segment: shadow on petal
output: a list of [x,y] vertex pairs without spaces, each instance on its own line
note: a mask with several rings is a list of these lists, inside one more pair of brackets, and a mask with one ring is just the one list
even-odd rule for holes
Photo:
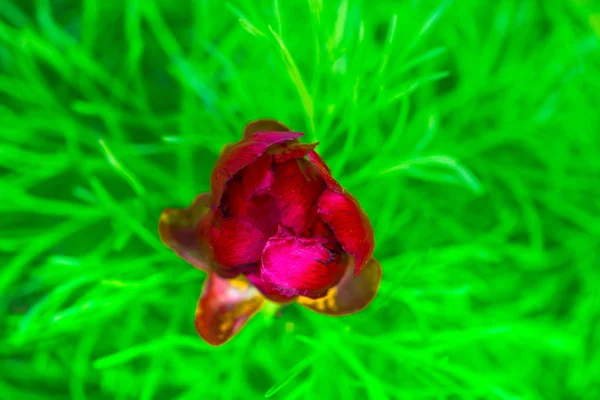
[[333,316],[342,316],[355,313],[365,308],[373,299],[378,291],[382,275],[382,270],[379,263],[376,259],[372,258],[366,265],[360,276],[354,276],[351,268],[347,268],[346,273],[337,286],[330,289],[324,297],[317,299],[312,299],[305,297],[300,297],[296,300],[300,305],[322,314]]
[[207,278],[197,305],[195,317],[195,328],[199,335],[210,345],[217,346],[224,344],[239,332],[248,321],[258,312],[265,302],[264,297],[245,279],[241,278],[229,280],[220,278],[215,273],[210,273]]
[[203,219],[210,218],[209,207],[211,196],[208,192],[197,196],[193,202],[188,208],[180,209],[169,208],[163,211],[159,220],[159,233],[161,241],[175,252],[182,258],[195,267],[204,271],[208,271],[209,266],[206,241],[199,233],[198,226]]
[[252,121],[246,125],[243,131],[243,138],[246,138],[254,133],[259,132],[289,132],[291,131],[287,126],[280,122],[276,120],[272,119],[261,119]]

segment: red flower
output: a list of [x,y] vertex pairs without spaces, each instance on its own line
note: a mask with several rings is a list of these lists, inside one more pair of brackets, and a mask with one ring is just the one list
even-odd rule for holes
[[211,177],[211,193],[200,194],[187,209],[165,209],[161,215],[159,229],[161,240],[185,260],[208,274],[196,311],[195,327],[202,338],[212,345],[223,344],[239,331],[243,326],[261,307],[266,299],[279,303],[295,301],[311,310],[330,315],[346,315],[359,311],[368,305],[377,292],[382,272],[379,264],[372,256],[374,248],[373,230],[369,221],[355,198],[345,191],[332,176],[328,167],[314,150],[317,144],[301,144],[296,140],[304,134],[289,131],[287,127],[273,120],[258,120],[247,125],[240,141],[224,148],[214,167]]

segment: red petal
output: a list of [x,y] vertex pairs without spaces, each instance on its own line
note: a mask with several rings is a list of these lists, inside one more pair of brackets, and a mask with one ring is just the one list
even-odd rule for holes
[[360,276],[355,277],[352,273],[352,269],[348,268],[345,274],[339,283],[328,291],[327,295],[318,299],[312,299],[305,297],[299,297],[297,300],[299,304],[310,309],[323,314],[335,316],[341,316],[355,313],[363,309],[370,303],[377,293],[380,283],[382,275],[381,267],[378,261],[372,258],[366,265]]
[[313,226],[313,234],[316,235],[326,238],[330,238],[335,236],[334,235],[328,225],[323,222],[320,218],[317,218],[317,219]]
[[[209,193],[198,195],[193,202],[188,208],[182,209],[165,209],[162,213],[159,220],[159,235],[162,242],[174,251],[182,258],[195,267],[199,269],[207,271],[209,264],[209,256],[206,244],[207,238],[203,235],[197,235],[197,228],[201,221],[210,221],[212,214],[208,208],[211,197]],[[200,231],[201,234],[205,231]]]
[[253,134],[257,132],[290,132],[291,130],[286,126],[280,122],[272,119],[261,119],[250,122],[246,125],[242,134],[243,138],[246,138]]
[[272,145],[283,142],[296,139],[304,135],[302,133],[292,132],[256,132],[250,134],[237,143],[225,147],[221,155],[215,164],[211,176],[212,207],[216,208],[220,203],[225,186],[232,178],[235,174],[252,163],[263,154]]
[[293,230],[297,235],[301,235],[308,226],[314,223],[316,215],[314,207],[311,211],[311,206],[315,205],[319,196],[326,187],[323,181],[316,172],[312,173],[313,168],[309,163],[304,160],[291,160],[284,163],[275,165],[274,181],[271,187],[271,192],[277,200],[278,205],[281,212],[281,224]]
[[314,150],[318,143],[308,144],[298,144],[294,143],[287,146],[279,146],[270,153],[273,155],[275,162],[282,163],[291,159],[302,158],[304,157]]
[[308,160],[315,166],[330,189],[336,192],[343,192],[345,191],[341,185],[332,177],[331,172],[329,168],[322,159],[315,151],[311,151],[307,156]]
[[320,216],[326,224],[328,224],[344,250],[355,258],[355,264],[354,271],[355,275],[359,275],[364,267],[371,257],[374,249],[374,234],[373,229],[366,215],[358,203],[356,199],[346,192],[339,193],[327,188],[320,197],[318,203],[318,211]]
[[260,274],[262,280],[276,287],[284,296],[299,295],[314,297],[321,295],[340,280],[345,267],[340,261],[341,256],[337,253],[333,253],[323,246],[324,238],[297,238],[284,228],[280,228],[276,235],[270,238],[265,246],[262,257],[262,264]]
[[210,345],[219,346],[231,339],[263,305],[264,299],[257,290],[244,279],[227,280],[220,278],[214,273],[210,273],[207,278],[197,305],[195,319],[195,327],[199,335]]
[[260,192],[265,190],[270,187],[273,181],[273,170],[271,169],[272,161],[272,157],[266,154],[264,154],[242,171],[242,185],[243,195],[245,199],[248,199]]
[[233,218],[220,219],[212,228],[210,234],[210,244],[213,251],[214,261],[222,267],[226,269],[239,267],[245,265],[258,262],[261,258],[261,254],[265,243],[265,239],[262,233],[256,228],[250,224],[241,220]]
[[298,296],[294,292],[290,292],[262,280],[260,276],[260,270],[257,274],[257,272],[248,273],[246,276],[249,281],[262,293],[262,295],[271,301],[282,304],[288,303],[294,300]]
[[277,227],[281,219],[280,212],[275,199],[270,195],[261,195],[252,197],[249,201],[243,197],[242,183],[233,180],[228,186],[225,212],[227,216],[231,216],[250,223],[261,231],[265,237],[270,237],[277,231]]

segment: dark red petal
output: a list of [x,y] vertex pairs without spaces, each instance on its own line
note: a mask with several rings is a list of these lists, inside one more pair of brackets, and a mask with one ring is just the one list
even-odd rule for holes
[[251,285],[244,279],[229,280],[220,278],[216,274],[211,272],[207,277],[197,305],[195,317],[195,328],[199,335],[210,345],[218,346],[223,344],[233,337],[264,304],[264,297]]
[[242,171],[242,189],[244,198],[248,199],[258,193],[267,189],[273,183],[273,172],[271,168],[272,162],[272,158],[270,155],[264,154]]
[[374,249],[374,234],[373,229],[366,215],[355,198],[346,192],[340,193],[327,188],[320,197],[318,203],[318,209],[319,215],[323,220],[331,229],[344,250],[355,258],[355,264],[354,271],[355,275],[359,275],[364,267],[371,257]]
[[281,220],[281,214],[275,198],[270,195],[262,195],[260,196],[256,196],[251,199],[251,212],[254,218],[253,222],[257,228],[261,230],[267,238],[275,234],[278,226]]
[[304,144],[295,143],[285,146],[280,146],[270,152],[273,156],[274,160],[278,163],[282,163],[291,159],[302,158],[304,157],[314,150],[318,143],[308,144]]
[[263,195],[255,196],[248,200],[244,199],[241,182],[233,181],[228,186],[225,213],[226,211],[227,215],[244,221],[250,223],[261,231],[265,237],[270,237],[277,231],[277,227],[281,219],[280,212],[276,202],[275,198],[270,195]]
[[211,271],[213,272],[221,278],[224,279],[233,279],[238,277],[243,273],[245,268],[244,267],[227,269],[221,267],[215,263],[213,262],[211,265]]
[[315,222],[312,227],[313,231],[312,234],[320,236],[326,238],[330,238],[334,236],[334,235],[328,225],[324,223],[321,219],[322,218],[318,218]]
[[257,132],[290,132],[291,130],[286,126],[280,122],[273,119],[259,119],[251,122],[246,125],[243,132],[243,138],[246,138],[253,134]]
[[217,221],[210,231],[210,244],[213,252],[214,260],[218,265],[226,269],[239,267],[245,265],[257,262],[261,259],[261,254],[265,243],[265,239],[262,233],[256,228],[247,222],[233,218],[228,218]]
[[314,222],[316,217],[315,208],[311,209],[326,186],[318,174],[310,174],[312,167],[309,163],[304,160],[291,160],[284,163],[275,165],[274,181],[271,187],[271,192],[277,200],[277,203],[281,212],[281,224],[293,230],[297,235],[301,235],[307,226]]
[[251,203],[244,197],[243,187],[241,182],[236,180],[237,181],[232,181],[228,184],[221,210],[226,217],[233,217],[246,220],[248,222],[245,218],[250,216],[250,212],[249,208]]
[[271,301],[282,304],[288,303],[294,300],[298,295],[292,291],[287,291],[262,280],[260,276],[260,271],[256,272],[247,273],[246,278],[262,293],[262,295]]
[[230,181],[235,174],[252,163],[263,154],[272,145],[283,142],[296,139],[304,135],[302,133],[292,132],[256,132],[250,134],[237,143],[225,147],[215,165],[211,175],[211,190],[213,197],[211,204],[214,209],[219,206],[226,183]]
[[[162,242],[190,264],[199,269],[207,271],[209,266],[209,256],[207,247],[205,245],[207,241],[206,236],[198,235],[197,228],[202,220],[209,221],[212,214],[209,210],[210,199],[211,197],[209,193],[205,193],[197,196],[193,202],[188,208],[180,209],[165,209],[162,213],[159,220],[159,235]],[[201,235],[205,231],[200,231]]]
[[285,295],[290,296],[295,294],[309,296],[321,295],[340,280],[345,267],[340,261],[341,257],[338,253],[333,253],[323,246],[324,238],[311,238],[305,239],[296,237],[285,228],[280,228],[276,234],[268,240],[263,252],[260,274],[262,280],[284,291]]
[[318,299],[312,299],[305,297],[300,297],[296,300],[303,306],[320,313],[333,316],[341,316],[355,313],[363,309],[370,303],[377,293],[380,283],[382,275],[382,271],[379,262],[372,257],[365,267],[360,276],[354,276],[351,268],[348,268],[340,282],[334,287],[329,290],[326,296]]
[[329,188],[336,192],[343,192],[345,191],[341,185],[334,179],[329,168],[323,160],[315,151],[311,151],[307,156],[308,159],[317,169]]

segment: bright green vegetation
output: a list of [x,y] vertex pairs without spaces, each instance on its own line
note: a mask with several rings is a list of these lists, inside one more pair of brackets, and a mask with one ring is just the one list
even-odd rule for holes
[[[266,395],[278,399],[599,399],[600,389],[600,44],[587,19],[595,9],[564,1],[392,1],[284,0],[223,2],[216,0],[1,0],[0,15],[0,398],[13,400],[82,399],[260,399]],[[186,206],[196,193],[206,191],[211,168],[223,144],[237,140],[246,121],[263,117],[276,118],[306,134],[306,141],[320,141],[319,150],[341,181],[360,200],[376,227],[377,253],[385,272],[379,295],[364,313],[336,320],[294,306],[255,317],[239,336],[221,348],[211,348],[198,338],[191,323],[204,276],[161,245],[157,235],[157,219],[163,207]]]

